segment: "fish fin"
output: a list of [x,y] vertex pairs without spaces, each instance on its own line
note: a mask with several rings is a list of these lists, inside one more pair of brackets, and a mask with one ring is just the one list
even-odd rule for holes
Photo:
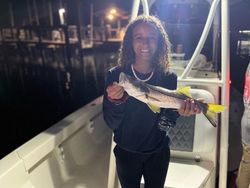
[[175,91],[178,93],[184,94],[184,95],[189,97],[192,98],[190,91],[190,86],[186,86],[186,87],[179,88]]
[[225,107],[224,105],[214,104],[208,104],[208,110],[214,113],[219,113],[223,111],[224,111]]
[[225,108],[225,106],[224,105],[214,104],[208,104],[208,109],[205,113],[204,111],[203,113],[205,116],[214,127],[217,127],[217,124],[214,119],[215,118],[215,114],[218,113],[222,112]]
[[147,103],[148,107],[155,113],[160,113],[160,107],[156,105],[149,103]]

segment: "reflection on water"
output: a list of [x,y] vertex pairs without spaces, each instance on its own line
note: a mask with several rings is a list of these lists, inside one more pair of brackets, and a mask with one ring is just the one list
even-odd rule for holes
[[[13,51],[9,54],[5,54],[5,57],[1,56],[0,63],[0,90],[1,118],[1,124],[8,130],[1,135],[8,135],[7,139],[1,141],[7,145],[0,147],[0,158],[1,158],[28,140],[49,127],[70,113],[76,110],[99,96],[103,94],[105,75],[106,70],[115,64],[117,59],[117,54],[112,52],[98,53],[91,53],[83,56],[83,61],[80,62],[79,55],[69,57],[71,62],[65,60],[68,59],[60,48],[49,48],[42,51],[42,56],[34,49],[33,53],[28,53],[23,49],[23,56],[18,55]],[[16,50],[15,45],[12,50]]]

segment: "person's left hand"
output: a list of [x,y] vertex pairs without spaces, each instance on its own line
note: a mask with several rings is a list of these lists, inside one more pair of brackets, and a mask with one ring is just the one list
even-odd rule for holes
[[178,111],[180,115],[184,116],[188,116],[201,113],[201,109],[198,106],[193,99],[189,99],[189,98],[187,99],[183,102],[181,107]]

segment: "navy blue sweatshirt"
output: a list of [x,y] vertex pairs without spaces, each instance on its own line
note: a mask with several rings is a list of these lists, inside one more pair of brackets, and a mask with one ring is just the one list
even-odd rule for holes
[[[148,106],[144,103],[130,96],[125,102],[121,103],[115,103],[110,101],[107,96],[106,88],[114,82],[119,82],[119,78],[120,72],[124,72],[129,75],[134,77],[131,69],[125,70],[118,66],[116,66],[108,71],[107,76],[105,87],[103,103],[103,111],[104,119],[107,124],[114,132],[114,141],[122,148],[128,151],[142,153],[148,153],[159,152],[169,148],[169,139],[165,132],[159,128],[159,122],[162,115],[166,116],[167,121],[175,122],[179,116],[178,112],[177,112],[172,109],[161,109],[161,114],[152,112]],[[173,73],[169,72],[165,73],[163,72],[155,72],[153,76],[147,83],[154,85],[160,86],[172,90],[176,89],[177,85],[177,76]],[[135,73],[142,79],[146,79],[149,75],[140,74],[139,71]]]

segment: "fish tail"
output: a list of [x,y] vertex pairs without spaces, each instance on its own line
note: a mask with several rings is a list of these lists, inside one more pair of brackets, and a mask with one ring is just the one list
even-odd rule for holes
[[214,119],[215,118],[215,114],[218,113],[222,112],[225,108],[225,106],[224,105],[214,104],[208,104],[207,110],[204,110],[202,111],[205,116],[214,127],[217,127],[217,124]]
[[208,120],[212,125],[213,127],[217,127],[217,124],[214,119],[214,113],[212,113],[209,111],[205,112],[203,112],[203,113]]
[[208,104],[208,110],[214,113],[219,113],[223,111],[224,111],[225,107],[224,105],[214,104]]

